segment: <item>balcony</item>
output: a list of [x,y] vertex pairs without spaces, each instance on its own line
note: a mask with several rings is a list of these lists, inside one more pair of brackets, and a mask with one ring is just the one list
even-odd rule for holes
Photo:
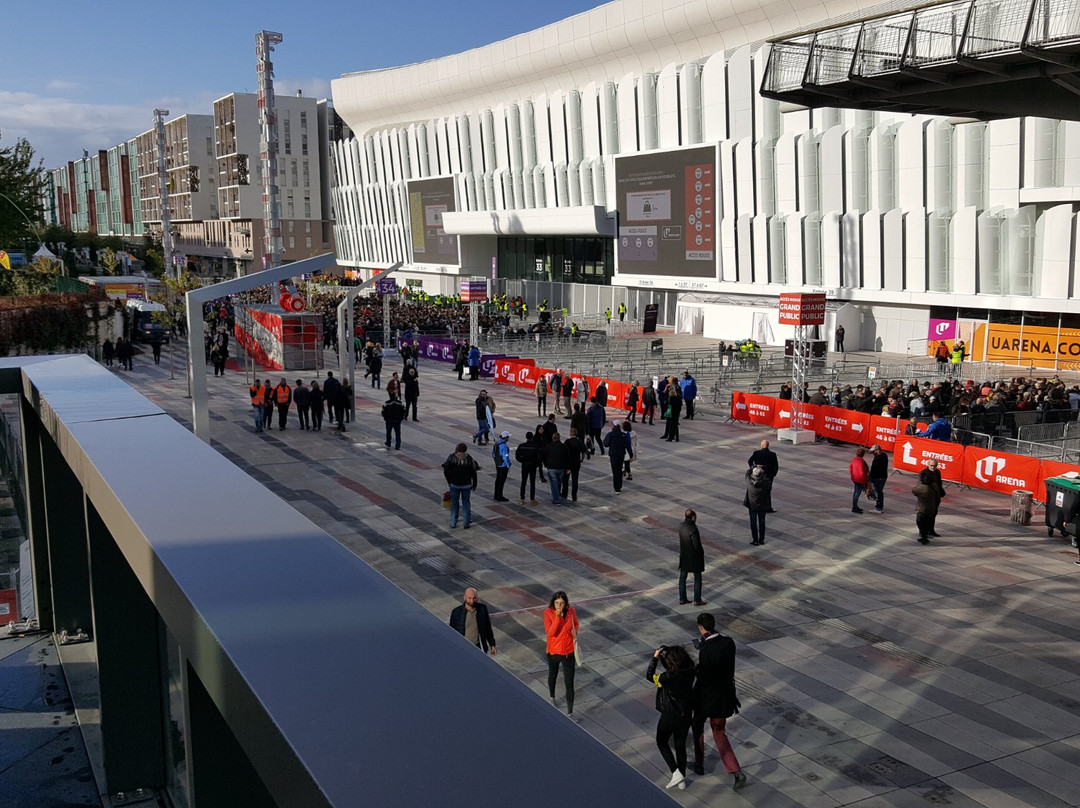
[[987,119],[1025,115],[1080,120],[1076,96],[1080,88],[1080,0],[953,0],[871,17],[861,21],[807,31],[773,40],[760,91],[764,97],[812,107],[828,106],[921,113],[961,115]]

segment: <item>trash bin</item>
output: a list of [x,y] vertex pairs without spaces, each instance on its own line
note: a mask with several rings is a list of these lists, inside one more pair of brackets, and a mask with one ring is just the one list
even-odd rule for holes
[[1026,525],[1030,524],[1032,513],[1032,508],[1033,496],[1032,492],[1024,490],[1014,490],[1012,493],[1012,498],[1010,514],[1010,521],[1017,524]]
[[1057,477],[1046,479],[1045,521],[1049,536],[1053,536],[1056,529],[1063,536],[1070,536],[1073,547],[1077,545],[1078,522],[1080,518],[1080,478]]

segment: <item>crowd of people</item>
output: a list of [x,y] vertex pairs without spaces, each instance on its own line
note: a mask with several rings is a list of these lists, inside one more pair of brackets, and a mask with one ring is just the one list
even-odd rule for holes
[[[823,384],[812,393],[807,382],[800,398],[811,404],[828,405],[876,415],[905,418],[927,418],[935,414],[947,417],[959,415],[1032,411],[1076,411],[1080,406],[1080,384],[1068,385],[1055,375],[1049,378],[1028,379],[1023,377],[978,383],[971,379],[963,381],[949,377],[942,380],[887,380],[874,385],[833,386],[831,391]],[[784,382],[778,393],[778,398],[788,400],[794,397],[792,385]]]

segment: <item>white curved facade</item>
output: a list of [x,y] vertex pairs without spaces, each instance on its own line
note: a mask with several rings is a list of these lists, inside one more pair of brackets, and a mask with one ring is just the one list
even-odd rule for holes
[[408,180],[451,176],[457,195],[456,212],[446,213],[446,231],[460,236],[460,260],[454,265],[413,264],[412,271],[443,275],[489,275],[498,234],[557,235],[596,231],[606,237],[614,233],[616,198],[616,157],[706,145],[717,147],[716,259],[711,278],[615,273],[614,285],[680,291],[680,304],[702,309],[706,334],[719,337],[784,336],[773,311],[779,291],[826,290],[832,300],[828,328],[842,321],[850,346],[900,352],[926,336],[929,317],[954,308],[962,336],[973,338],[984,311],[1067,314],[1056,326],[1070,328],[1080,311],[1076,203],[1080,198],[1080,123],[1027,118],[982,122],[836,109],[786,111],[758,94],[768,37],[870,11],[876,3],[729,0],[619,0],[547,27],[465,53],[398,68],[346,75],[333,82],[334,107],[356,135],[334,148],[336,237],[340,258],[345,265],[363,266],[411,259]]

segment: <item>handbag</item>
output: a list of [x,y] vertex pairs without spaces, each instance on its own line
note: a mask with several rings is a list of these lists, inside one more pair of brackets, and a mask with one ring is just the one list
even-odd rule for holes
[[662,418],[667,419],[671,418],[672,413],[672,409],[670,404],[665,407],[662,414]]
[[451,494],[448,489],[442,496],[442,508],[450,509],[452,505]]

